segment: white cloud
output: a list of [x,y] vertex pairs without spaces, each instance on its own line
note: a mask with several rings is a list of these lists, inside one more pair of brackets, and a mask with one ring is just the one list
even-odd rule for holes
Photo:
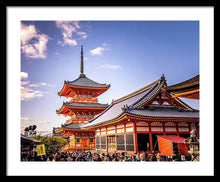
[[38,121],[39,124],[45,124],[52,123],[50,121]]
[[30,122],[35,121],[31,118],[22,117],[21,120],[21,122]]
[[102,52],[106,49],[103,47],[97,47],[97,48],[90,50],[90,53],[93,55],[102,55]]
[[80,34],[80,39],[86,39],[88,37],[86,33],[84,32],[76,32],[79,36]]
[[55,22],[58,29],[59,28],[61,30],[63,37],[63,42],[59,40],[58,43],[59,44],[62,46],[67,45],[74,46],[78,45],[77,40],[77,38],[82,39],[86,39],[87,37],[87,36],[86,32],[79,31],[80,27],[81,28],[78,21],[57,21]]
[[102,65],[98,68],[103,68],[116,70],[121,68],[121,66],[119,65],[115,65],[105,64],[103,65]]
[[26,85],[30,83],[29,80],[21,80],[21,84],[22,86]]
[[39,85],[37,84],[29,84],[29,87],[39,87]]
[[25,72],[21,72],[20,76],[21,78],[21,101],[28,101],[34,98],[44,97],[43,96],[43,92],[39,90],[36,90],[29,87],[33,87],[37,88],[35,87],[46,86],[52,86],[49,84],[44,82],[40,83],[31,83],[30,85],[30,81],[28,79],[28,73]]
[[42,86],[52,86],[50,84],[43,82],[39,84]]
[[27,80],[28,76],[28,73],[24,72],[21,72],[20,74],[21,84],[22,86],[25,85],[29,84],[29,81]]
[[28,73],[24,72],[21,72],[20,75],[21,79],[27,79],[28,77]]
[[101,44],[103,45],[97,47],[97,48],[90,50],[90,52],[94,57],[94,55],[98,55],[99,56],[103,54],[103,51],[109,50],[109,46],[105,43]]
[[37,36],[37,32],[34,25],[30,25],[28,26],[21,23],[21,42],[23,45],[28,43],[31,39]]
[[47,57],[46,53],[47,49],[47,43],[49,39],[49,36],[45,34],[42,34],[38,33],[38,32],[34,25],[26,25],[22,23],[21,24],[21,49],[26,58],[31,58],[33,59],[42,58],[42,59]]
[[28,101],[32,99],[37,97],[41,97],[43,96],[43,92],[38,90],[35,90],[23,87],[22,85],[21,88],[21,100],[24,101]]
[[47,86],[52,86],[50,84],[43,82],[41,83],[37,83],[29,84],[29,87],[34,87]]

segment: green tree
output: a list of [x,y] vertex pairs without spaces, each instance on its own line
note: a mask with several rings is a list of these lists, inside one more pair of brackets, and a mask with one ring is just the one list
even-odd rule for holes
[[54,136],[53,137],[49,136],[43,136],[37,135],[36,138],[36,140],[40,140],[44,145],[45,143],[45,149],[46,151],[50,151],[55,152],[59,150],[66,145],[67,141],[66,143],[66,140],[60,137]]

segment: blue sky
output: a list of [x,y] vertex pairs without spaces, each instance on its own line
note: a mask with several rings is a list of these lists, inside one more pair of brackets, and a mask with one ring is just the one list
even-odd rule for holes
[[[80,72],[80,46],[84,45],[84,73],[91,79],[100,83],[112,84],[109,90],[99,97],[99,103],[111,103],[112,99],[116,99],[121,97],[145,86],[158,78],[164,73],[168,85],[176,84],[199,74],[199,21],[21,21],[21,131],[26,126],[37,124],[37,130],[43,134],[53,131],[51,127],[58,127],[70,118],[56,115],[56,110],[62,106],[62,102],[67,100],[66,98],[57,96],[57,92],[61,90],[65,79],[72,81],[78,77]],[[194,108],[199,109],[199,101],[186,99],[181,99]]]

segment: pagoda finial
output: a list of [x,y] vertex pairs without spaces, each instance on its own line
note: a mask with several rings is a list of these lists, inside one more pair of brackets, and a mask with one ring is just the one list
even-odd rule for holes
[[83,58],[83,46],[81,46],[81,58],[80,71],[80,75],[84,75],[84,71]]

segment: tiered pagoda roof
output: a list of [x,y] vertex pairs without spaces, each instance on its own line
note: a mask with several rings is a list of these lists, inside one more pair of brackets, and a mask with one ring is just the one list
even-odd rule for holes
[[102,84],[94,81],[90,79],[84,74],[80,74],[78,78],[72,81],[64,81],[64,83],[63,87],[59,93],[58,91],[58,94],[59,96],[72,97],[76,94],[78,93],[82,93],[85,88],[91,96],[96,97],[100,95],[105,92],[105,91],[109,89],[110,85],[111,84]]
[[85,74],[80,74],[80,75],[76,80],[70,81],[66,81],[65,83],[72,86],[86,87],[97,88],[106,88],[110,87],[110,85],[104,84],[99,83],[92,80],[88,78],[87,78]]
[[71,112],[71,110],[79,110],[77,111],[81,110],[83,111],[84,110],[101,110],[101,111],[107,108],[108,106],[108,104],[92,103],[86,103],[72,102],[68,103],[70,102],[63,102],[63,103],[62,107],[58,110],[57,111],[56,110],[57,114],[61,114],[68,115],[67,113]]
[[80,74],[78,78],[72,81],[64,81],[64,84],[61,90],[58,94],[59,96],[72,97],[70,98],[72,99],[67,102],[63,102],[63,104],[61,108],[57,110],[56,109],[57,114],[63,114],[64,116],[68,116],[72,117],[71,119],[67,120],[66,124],[74,123],[75,125],[75,122],[84,122],[92,118],[96,115],[100,114],[103,111],[108,107],[108,104],[102,104],[98,103],[98,101],[97,97],[109,89],[110,85],[106,84],[102,84],[94,81],[90,79],[84,74],[83,57],[83,46],[81,46],[81,57],[80,70]]

